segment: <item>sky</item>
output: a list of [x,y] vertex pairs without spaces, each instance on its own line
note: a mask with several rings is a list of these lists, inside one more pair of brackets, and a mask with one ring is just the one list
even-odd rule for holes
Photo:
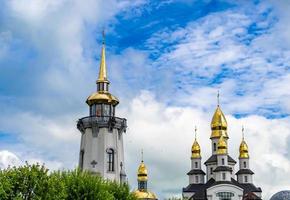
[[290,163],[290,54],[290,1],[286,0],[243,1],[217,0],[165,0],[161,1],[145,0],[105,0],[86,0],[0,0],[0,168],[23,164],[26,160],[30,163],[44,163],[51,170],[72,169],[77,166],[80,141],[80,133],[76,127],[77,120],[88,115],[88,107],[85,102],[87,97],[96,90],[95,82],[98,70],[102,38],[102,29],[106,30],[107,63],[109,79],[111,83],[111,92],[120,99],[116,116],[128,118],[128,130],[124,138],[127,176],[132,189],[137,188],[136,173],[141,157],[141,149],[144,149],[144,159],[149,171],[149,188],[157,194],[160,199],[173,196],[180,196],[183,187],[187,186],[188,178],[186,174],[190,169],[190,152],[194,137],[194,127],[197,126],[197,137],[202,149],[202,163],[210,156],[210,121],[217,104],[217,91],[220,91],[220,105],[228,120],[229,138],[229,154],[238,161],[238,150],[242,135],[241,130],[245,126],[245,136],[250,152],[250,167],[255,172],[254,183],[263,189],[263,199],[268,199],[277,191],[289,189]]

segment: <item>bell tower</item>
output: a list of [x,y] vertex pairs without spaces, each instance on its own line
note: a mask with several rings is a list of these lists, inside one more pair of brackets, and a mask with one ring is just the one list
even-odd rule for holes
[[119,103],[119,100],[109,92],[109,85],[110,83],[107,76],[107,71],[105,55],[105,38],[103,32],[103,38],[99,71],[98,78],[96,82],[97,86],[97,90],[87,98],[86,102],[89,107],[89,116],[82,118],[78,120],[77,127],[81,133],[81,140],[79,156],[79,166],[81,170],[86,170],[99,175],[105,179],[116,181],[120,183],[125,182],[126,178],[124,163],[124,157],[123,134],[126,130],[126,119],[122,118],[116,117],[115,112],[116,108]]

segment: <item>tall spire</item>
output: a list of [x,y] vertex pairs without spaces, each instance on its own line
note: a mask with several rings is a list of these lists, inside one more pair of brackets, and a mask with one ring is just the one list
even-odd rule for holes
[[102,42],[101,57],[99,70],[99,74],[98,78],[97,83],[104,82],[108,83],[109,82],[107,78],[107,73],[106,62],[105,53],[106,55],[105,50],[105,32],[104,29],[102,34],[103,36]]
[[197,126],[195,126],[195,140],[197,140]]
[[218,89],[217,98],[217,105],[219,108],[220,104],[220,93]]
[[242,139],[244,142],[244,126],[242,126]]

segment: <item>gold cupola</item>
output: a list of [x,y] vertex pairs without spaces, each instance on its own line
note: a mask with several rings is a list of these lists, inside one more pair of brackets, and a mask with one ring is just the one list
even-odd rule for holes
[[226,139],[228,139],[227,130],[227,122],[225,116],[220,107],[219,102],[219,92],[218,94],[218,105],[212,118],[211,125],[212,134],[211,135],[211,139],[214,138],[219,138],[223,135]]
[[197,158],[201,158],[201,149],[199,143],[197,141],[197,136],[196,138],[197,130],[195,127],[195,139],[192,146],[191,151],[192,153],[191,158],[195,159]]
[[224,136],[223,135],[219,138],[217,146],[217,153],[218,155],[227,154],[227,142]]
[[137,173],[138,189],[133,192],[133,194],[137,199],[144,200],[157,200],[157,199],[156,195],[152,192],[150,192],[147,188],[148,177],[148,173],[147,168],[143,160],[143,150],[142,152],[142,160],[139,166]]
[[245,143],[244,134],[244,127],[242,130],[243,134],[242,141],[240,145],[239,151],[240,155],[239,153],[239,158],[247,158],[245,159],[249,158],[248,146],[246,142]]
[[103,31],[103,39],[101,53],[100,65],[99,69],[99,73],[98,78],[96,82],[97,86],[97,92],[94,93],[88,97],[86,103],[90,106],[94,104],[102,103],[109,104],[114,106],[118,104],[119,102],[118,98],[109,93],[109,85],[110,83],[107,77],[107,73],[106,60],[105,55],[106,57],[105,48],[105,36]]
[[140,165],[139,166],[137,176],[138,181],[147,181],[148,179],[148,172],[143,160],[142,160]]

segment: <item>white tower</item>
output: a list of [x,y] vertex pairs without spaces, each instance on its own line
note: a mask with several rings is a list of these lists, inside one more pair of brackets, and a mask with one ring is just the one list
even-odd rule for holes
[[79,119],[77,126],[81,133],[81,138],[79,162],[79,166],[81,170],[86,170],[99,175],[103,178],[121,183],[125,181],[126,177],[124,166],[124,157],[123,134],[126,130],[126,119],[115,117],[115,109],[119,102],[118,99],[109,92],[109,86],[110,82],[107,78],[107,72],[105,58],[105,49],[104,34],[103,36],[103,41],[101,53],[101,58],[99,71],[99,75],[97,81],[97,91],[88,97],[86,102],[89,106],[89,116]]
[[192,146],[191,153],[191,169],[187,174],[189,177],[189,184],[204,184],[204,179],[205,173],[202,169],[201,162],[201,149],[196,136],[197,132],[197,128],[195,128],[195,139]]
[[243,135],[239,150],[239,171],[236,173],[238,182],[243,184],[244,183],[253,183],[253,174],[255,173],[250,170],[249,161],[249,157],[248,146],[244,138],[244,127],[242,130]]

